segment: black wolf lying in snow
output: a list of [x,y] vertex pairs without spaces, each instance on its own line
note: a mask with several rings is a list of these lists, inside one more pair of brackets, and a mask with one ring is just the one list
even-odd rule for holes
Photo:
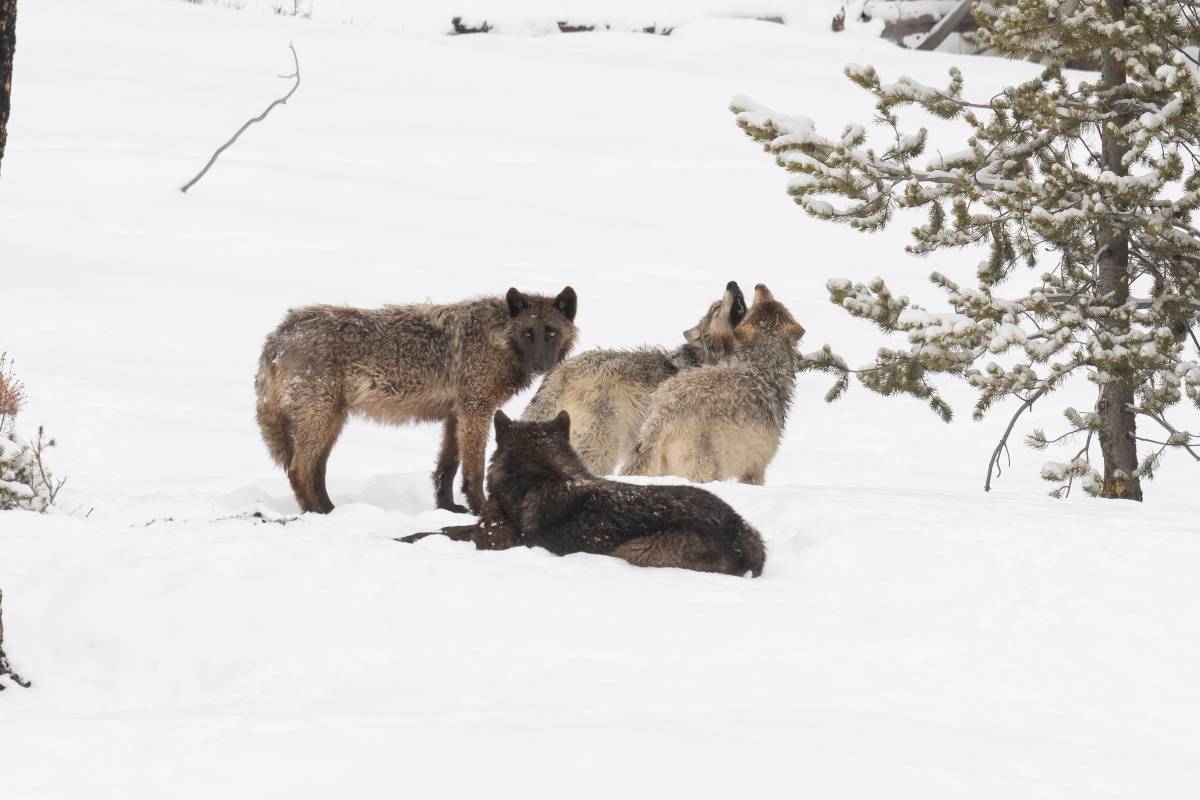
[[478,524],[449,527],[438,532],[420,533],[398,539],[409,543],[430,535],[445,535],[457,540],[472,540],[478,549],[505,549],[519,545],[544,548],[557,555],[582,552],[615,556],[638,566],[673,567],[738,575],[761,575],[766,552],[760,535],[725,502],[705,490],[690,486],[636,485],[603,479],[590,474],[569,444],[570,419],[566,410],[549,422],[513,422],[500,410],[494,416],[497,446],[487,476],[489,496]]

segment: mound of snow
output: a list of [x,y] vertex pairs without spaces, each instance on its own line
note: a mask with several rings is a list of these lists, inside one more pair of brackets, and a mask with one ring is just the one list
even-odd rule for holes
[[[904,257],[905,225],[868,237],[808,217],[788,200],[774,166],[737,128],[725,105],[737,91],[810,115],[824,136],[871,117],[871,101],[841,77],[844,62],[876,63],[883,74],[939,83],[953,60],[827,31],[832,4],[812,3],[811,26],[685,19],[679,36],[444,36],[445,4],[369,3],[396,15],[389,24],[341,24],[351,1],[317,0],[312,21],[160,0],[23,2],[0,211],[2,349],[18,356],[31,399],[22,418],[56,432],[55,469],[68,479],[59,514],[0,513],[0,565],[8,656],[34,687],[0,694],[0,798],[423,797],[651,797],[1190,798],[1200,790],[1195,676],[1200,670],[1194,475],[1169,456],[1144,505],[1045,499],[1040,464],[1071,457],[1017,449],[994,494],[980,491],[985,462],[1008,419],[942,424],[919,403],[857,392],[826,406],[827,377],[803,374],[788,433],[763,487],[715,486],[769,541],[768,569],[758,580],[634,568],[613,559],[518,550],[484,554],[442,539],[401,546],[391,538],[462,519],[430,509],[437,426],[383,429],[352,420],[328,467],[335,514],[289,522],[296,505],[255,430],[252,381],[262,340],[289,307],[318,301],[368,305],[575,286],[584,347],[676,343],[729,281],[768,284],[808,330],[806,351],[830,341],[856,362],[891,343],[828,302],[826,280],[881,277],[928,309],[945,308],[922,280],[931,269],[969,280],[977,255],[941,254],[921,264]],[[305,79],[293,99],[245,135],[186,197],[176,190],[235,128],[284,90],[294,41]],[[1038,68],[982,58],[963,65],[969,91],[984,96]],[[1053,431],[1063,406],[1091,407],[1087,386],[1034,408],[1027,425]],[[954,123],[930,126],[931,152],[962,147]],[[596,15],[644,7],[617,1],[573,6]],[[966,386],[945,390],[960,410],[973,400]]]

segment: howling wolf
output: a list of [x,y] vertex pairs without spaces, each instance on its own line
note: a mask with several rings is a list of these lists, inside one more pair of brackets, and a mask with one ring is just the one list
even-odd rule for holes
[[277,329],[266,339],[255,384],[258,422],[273,458],[285,468],[301,510],[326,513],[334,509],[325,486],[326,461],[350,412],[384,423],[442,421],[443,440],[434,475],[436,506],[465,513],[453,500],[453,481],[461,459],[465,499],[476,514],[483,506],[484,455],[492,412],[530,383],[534,374],[544,374],[570,352],[575,336],[576,293],[568,286],[554,298],[524,294],[512,287],[505,297],[489,297],[452,304],[391,306],[373,310],[317,305],[290,311]]
[[[542,547],[557,555],[581,552],[612,555],[638,566],[673,567],[738,575],[761,575],[765,559],[765,547],[760,535],[723,501],[703,489],[688,486],[634,485],[596,477],[589,473],[569,443],[570,417],[565,411],[549,422],[513,422],[501,410],[495,413],[496,447],[488,472],[489,497],[481,520],[476,525],[449,527],[437,533],[475,542],[478,549],[504,549],[518,545]],[[400,539],[410,542],[432,534],[424,532]]]
[[684,332],[685,344],[673,351],[657,348],[643,348],[632,350],[593,350],[565,360],[549,373],[521,417],[522,421],[550,421],[561,411],[569,412],[571,419],[571,444],[589,471],[597,475],[610,475],[630,454],[646,413],[651,394],[662,382],[684,370],[715,362],[731,353],[734,346],[733,332],[746,314],[745,300],[736,282],[730,281],[721,299],[712,303],[708,311],[696,326]]
[[763,484],[767,467],[778,448],[793,395],[800,356],[795,347],[805,331],[765,285],[756,286],[754,302],[741,325],[733,332],[738,344],[734,354],[719,364],[687,371],[664,382],[653,395],[632,456],[623,469],[625,475],[677,475],[698,483],[737,477],[743,483]]

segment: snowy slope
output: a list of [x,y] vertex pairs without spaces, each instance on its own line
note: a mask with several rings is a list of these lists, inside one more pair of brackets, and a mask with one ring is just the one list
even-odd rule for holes
[[[803,375],[789,433],[765,487],[716,486],[769,540],[768,571],[759,581],[640,569],[599,557],[554,558],[536,551],[482,553],[436,539],[407,547],[389,539],[456,519],[429,509],[437,429],[350,425],[329,466],[335,514],[278,526],[235,517],[254,510],[295,511],[284,477],[270,464],[253,423],[252,375],[262,339],[289,306],[310,302],[385,303],[576,286],[584,347],[675,342],[728,281],[767,282],[809,330],[806,347],[829,341],[855,359],[868,360],[880,336],[827,303],[825,279],[883,276],[915,297],[937,301],[922,279],[932,269],[968,277],[978,256],[947,254],[919,263],[903,255],[904,227],[870,237],[808,219],[785,198],[785,176],[737,130],[725,105],[735,92],[815,117],[827,131],[869,118],[870,104],[839,73],[848,60],[935,82],[955,60],[900,51],[863,30],[828,33],[832,2],[804,6],[819,24],[780,26],[695,12],[668,38],[631,34],[445,37],[429,25],[444,4],[373,3],[388,19],[354,21],[353,0],[317,0],[312,21],[162,0],[40,0],[22,5],[9,146],[0,181],[0,348],[15,354],[32,398],[24,419],[60,437],[54,463],[69,479],[60,516],[0,513],[0,575],[10,656],[37,688],[0,694],[0,798],[396,796],[657,797],[1147,797],[1194,797],[1200,788],[1199,613],[1193,470],[1169,457],[1144,507],[1047,499],[1036,469],[1049,457],[1017,447],[995,494],[979,488],[1005,412],[971,423],[968,392],[948,388],[960,418],[946,426],[915,401],[882,399],[857,389],[832,407],[821,402],[827,379]],[[283,90],[290,40],[300,53],[304,81],[294,100],[244,137],[187,197],[175,191],[235,127]],[[983,94],[1034,68],[979,58],[963,63],[969,89]],[[1053,426],[1063,405],[1087,403],[1086,386],[1042,404],[1028,423]],[[579,1],[578,8],[616,16],[638,4]],[[958,150],[953,128],[937,125],[932,140]],[[532,18],[540,8],[511,0],[500,10]]]
[[404,30],[408,32],[447,33],[453,16],[474,22],[486,21],[498,32],[508,34],[540,34],[557,32],[557,21],[625,30],[641,30],[653,25],[657,30],[671,29],[700,20],[717,18],[770,19],[817,30],[828,30],[833,16],[846,6],[851,33],[861,12],[873,21],[929,14],[939,16],[954,8],[958,0],[870,0],[848,4],[839,0],[199,0],[202,4],[252,13],[294,15],[307,19]]

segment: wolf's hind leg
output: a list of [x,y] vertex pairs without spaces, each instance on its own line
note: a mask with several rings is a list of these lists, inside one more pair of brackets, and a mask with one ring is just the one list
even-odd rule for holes
[[738,478],[740,483],[751,485],[764,485],[765,481],[765,467],[760,467],[762,466],[751,469]]
[[733,552],[719,546],[717,542],[691,531],[681,531],[652,534],[624,543],[613,550],[610,555],[624,560],[636,566],[651,567],[672,567],[705,572],[711,572],[740,575],[736,556]]
[[323,409],[311,409],[296,423],[294,431],[294,450],[288,472],[289,479],[302,510],[320,513],[329,513],[334,507],[329,497],[325,483],[326,466],[328,458],[346,420],[346,412],[329,406]]
[[320,455],[315,468],[313,478],[313,492],[322,513],[330,513],[334,508],[326,486],[326,472],[327,464],[334,442],[330,441]]
[[655,442],[642,437],[636,443],[621,469],[620,474],[626,476],[654,476],[666,474],[660,449]]
[[689,441],[678,436],[667,450],[666,460],[668,465],[664,473],[680,476],[694,483],[707,483],[723,479],[717,455],[710,437],[701,434],[697,439]]
[[444,420],[442,442],[433,476],[436,507],[458,513],[467,513],[468,508],[454,502],[453,491],[453,483],[460,464],[459,447],[457,431],[457,417],[453,413]]
[[615,471],[617,463],[616,442],[616,435],[610,413],[585,414],[578,412],[572,412],[571,442],[572,446],[588,470],[595,475],[610,475]]

